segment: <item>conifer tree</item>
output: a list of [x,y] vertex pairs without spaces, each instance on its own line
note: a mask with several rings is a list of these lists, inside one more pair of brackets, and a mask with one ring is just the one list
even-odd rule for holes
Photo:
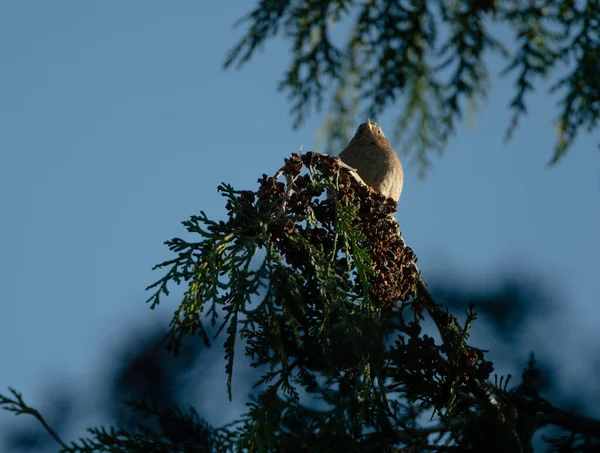
[[[222,428],[210,426],[192,410],[160,407],[141,401],[129,403],[132,409],[154,418],[156,424],[137,429],[121,427],[91,428],[87,437],[69,443],[60,438],[39,412],[27,404],[15,389],[0,395],[0,408],[35,417],[55,440],[61,452],[227,452],[231,451],[458,452],[530,452],[536,435],[548,425],[557,428],[544,441],[556,452],[600,452],[600,421],[562,409],[540,395],[533,356],[518,379],[496,375],[486,352],[469,343],[469,332],[477,317],[472,307],[467,310],[465,323],[431,297],[411,249],[404,242],[394,216],[396,205],[367,188],[335,158],[311,153],[291,156],[274,176],[263,175],[256,190],[237,190],[226,183],[220,186],[227,208],[227,220],[215,221],[202,212],[183,223],[195,240],[173,239],[167,242],[175,257],[157,266],[167,273],[150,287],[153,308],[174,284],[185,286],[185,295],[170,324],[169,345],[175,354],[186,336],[198,335],[211,344],[208,326],[214,325],[224,338],[225,373],[230,397],[239,344],[260,375],[244,417]],[[600,0],[421,0],[408,2],[392,0],[261,0],[245,19],[249,30],[226,58],[226,66],[245,64],[265,42],[283,30],[291,40],[293,59],[279,87],[289,93],[296,126],[315,108],[320,108],[330,93],[329,150],[341,150],[362,106],[372,118],[397,102],[402,102],[396,137],[426,166],[430,151],[443,151],[468,103],[482,102],[491,88],[486,56],[493,52],[507,60],[503,74],[515,77],[515,91],[509,105],[514,115],[505,132],[508,139],[527,110],[527,97],[543,78],[554,77],[549,93],[558,97],[557,140],[551,162],[557,162],[572,145],[580,130],[594,131],[600,114]],[[502,24],[512,33],[514,48],[492,35],[491,25]],[[346,43],[334,43],[332,27],[350,23]]]
[[[176,238],[166,242],[176,257],[157,266],[167,273],[149,288],[154,292],[149,300],[154,308],[173,284],[185,285],[185,294],[170,324],[169,347],[176,353],[185,337],[198,334],[209,345],[208,323],[218,326],[217,335],[224,335],[225,371],[230,397],[238,342],[261,376],[255,384],[256,392],[242,418],[224,427],[209,427],[193,410],[188,413],[176,408],[160,408],[141,402],[130,402],[132,409],[157,417],[158,427],[130,430],[120,427],[90,429],[89,437],[67,444],[54,433],[39,413],[27,405],[15,390],[9,396],[0,395],[0,405],[7,410],[36,417],[61,445],[61,452],[73,453],[154,451],[161,452],[228,452],[232,451],[313,452],[349,451],[364,452],[530,452],[536,431],[551,425],[563,430],[546,441],[562,452],[593,452],[600,448],[600,422],[559,408],[540,396],[536,386],[536,365],[531,359],[517,384],[509,389],[509,377],[492,376],[493,366],[482,350],[468,343],[469,331],[477,316],[470,307],[464,323],[433,300],[417,267],[414,253],[404,242],[395,219],[396,203],[365,186],[357,175],[341,166],[339,159],[310,152],[303,155],[293,154],[274,176],[262,175],[256,190],[236,190],[226,183],[219,187],[226,200],[227,221],[213,221],[203,212],[183,222],[188,232],[197,236],[193,241]],[[423,321],[431,320],[437,331],[427,333]]]

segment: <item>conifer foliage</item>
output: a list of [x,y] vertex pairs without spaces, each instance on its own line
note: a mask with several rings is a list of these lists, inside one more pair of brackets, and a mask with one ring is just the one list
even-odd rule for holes
[[247,26],[247,32],[228,54],[225,66],[243,66],[272,38],[290,40],[292,59],[278,86],[290,96],[295,127],[300,125],[314,109],[320,110],[325,103],[331,115],[326,125],[330,138],[328,151],[336,153],[345,146],[361,107],[372,119],[391,106],[399,113],[395,135],[403,150],[427,166],[431,151],[442,152],[467,106],[475,107],[485,101],[492,86],[490,55],[502,63],[501,76],[512,78],[514,90],[508,104],[512,117],[506,128],[506,139],[510,138],[527,110],[530,95],[537,89],[542,89],[557,102],[556,126],[557,138],[551,162],[556,163],[573,144],[579,132],[594,132],[600,119],[600,0],[409,0],[258,0],[253,10],[239,22]]
[[432,299],[417,268],[413,251],[404,243],[394,216],[397,205],[366,186],[336,158],[313,153],[293,154],[275,175],[260,177],[256,191],[236,190],[225,183],[219,187],[226,201],[227,219],[216,223],[203,213],[183,223],[195,240],[172,239],[166,243],[176,256],[156,267],[167,273],[148,289],[155,291],[149,300],[154,308],[173,284],[185,285],[184,297],[171,322],[169,345],[176,352],[185,337],[199,334],[208,345],[212,340],[207,323],[217,326],[217,335],[224,335],[225,374],[231,391],[239,344],[259,376],[243,417],[224,427],[209,427],[196,413],[132,402],[131,407],[157,419],[158,424],[133,431],[120,427],[89,429],[89,437],[67,444],[51,430],[40,413],[28,406],[17,392],[0,397],[0,406],[7,410],[36,417],[60,445],[62,452],[231,452],[235,451],[310,452],[530,452],[536,431],[551,424],[563,430],[546,440],[560,452],[593,452],[600,448],[600,422],[558,409],[537,393],[533,359],[528,365],[519,384],[509,390],[509,378],[489,379],[493,369],[484,352],[468,344],[469,331],[477,316],[470,307],[464,324]]

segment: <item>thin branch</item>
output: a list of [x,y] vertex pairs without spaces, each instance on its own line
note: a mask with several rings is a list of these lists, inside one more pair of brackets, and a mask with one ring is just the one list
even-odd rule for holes
[[70,450],[69,448],[60,437],[48,424],[40,413],[36,410],[28,406],[24,401],[21,394],[12,388],[9,387],[9,391],[15,396],[16,400],[13,400],[0,394],[0,406],[5,405],[4,409],[8,411],[13,412],[17,415],[26,414],[31,415],[39,421],[47,432],[51,435],[52,438],[66,450]]

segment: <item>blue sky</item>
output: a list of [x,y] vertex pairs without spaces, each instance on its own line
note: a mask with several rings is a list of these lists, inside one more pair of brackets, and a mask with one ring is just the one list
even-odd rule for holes
[[[275,89],[289,58],[287,41],[274,40],[241,71],[221,69],[225,54],[244,30],[231,26],[254,2],[141,1],[123,2],[1,2],[0,7],[0,213],[0,390],[16,386],[34,406],[54,381],[67,382],[86,395],[86,382],[102,370],[102,356],[132,330],[167,321],[177,303],[176,297],[152,312],[145,303],[144,288],[160,276],[150,268],[170,255],[162,241],[183,233],[180,222],[201,209],[218,219],[225,210],[216,186],[222,181],[253,190],[261,173],[274,173],[291,152],[314,149],[324,114],[313,115],[302,127],[293,132],[286,97]],[[405,186],[397,215],[407,241],[416,251],[423,274],[463,280],[484,288],[496,285],[504,275],[534,275],[557,299],[560,314],[548,318],[542,313],[531,338],[531,350],[570,362],[559,371],[574,391],[585,391],[584,375],[588,357],[598,345],[600,277],[600,154],[597,149],[598,134],[579,137],[573,150],[554,168],[547,167],[556,138],[552,121],[557,112],[553,100],[541,91],[530,98],[529,113],[508,146],[501,140],[510,115],[506,108],[512,94],[511,81],[494,79],[494,90],[473,121],[460,125],[444,156],[436,160],[426,179],[418,179],[416,167],[405,165]],[[220,379],[205,406],[224,403],[226,394],[225,379]],[[375,119],[392,135],[395,110]],[[221,409],[211,422],[228,418]],[[236,399],[244,399],[245,389],[238,387]],[[485,330],[474,333],[485,342]]]

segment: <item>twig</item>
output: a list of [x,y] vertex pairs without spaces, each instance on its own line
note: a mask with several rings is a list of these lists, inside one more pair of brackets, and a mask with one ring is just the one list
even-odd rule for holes
[[21,394],[12,388],[9,387],[9,391],[15,396],[16,400],[12,400],[1,395],[0,396],[0,406],[5,405],[10,407],[4,407],[5,410],[16,413],[16,415],[27,414],[31,415],[38,420],[55,441],[61,445],[65,451],[69,451],[70,449],[58,435],[52,430],[43,417],[38,411],[28,406],[24,401]]
[[[286,207],[293,193],[295,178],[288,174],[286,176],[286,190],[276,216],[275,219],[279,219],[283,216]],[[348,172],[352,178],[356,180],[360,184],[364,186],[369,187],[362,179],[359,175],[356,169],[346,164],[338,157],[336,157],[339,162],[340,167]],[[278,179],[284,174],[286,166],[282,166],[274,175],[274,180]],[[313,153],[325,157],[332,157],[328,155],[321,153]]]

